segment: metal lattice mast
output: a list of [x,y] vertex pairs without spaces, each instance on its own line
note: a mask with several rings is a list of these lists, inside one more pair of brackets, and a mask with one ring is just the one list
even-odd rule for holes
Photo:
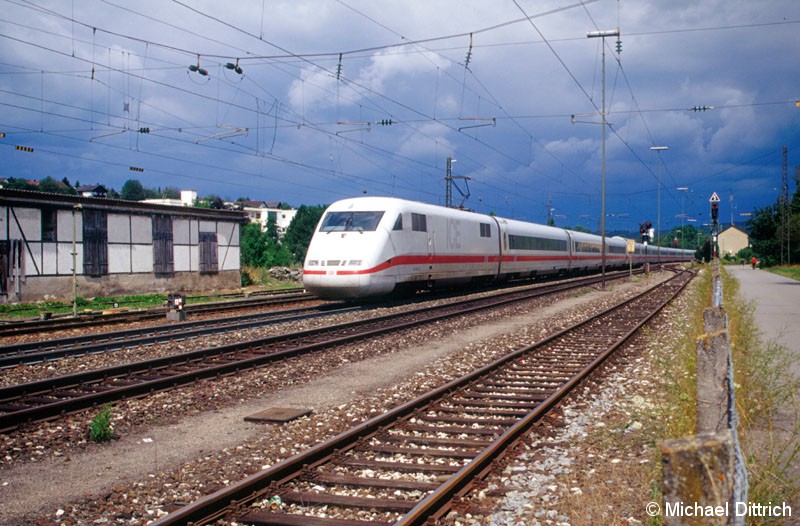
[[452,158],[447,156],[446,165],[446,187],[445,206],[451,209],[453,205],[452,198]]

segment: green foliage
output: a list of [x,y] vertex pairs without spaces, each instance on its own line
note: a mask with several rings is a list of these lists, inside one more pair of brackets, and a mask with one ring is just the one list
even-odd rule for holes
[[780,222],[779,211],[777,205],[771,205],[755,211],[752,215],[747,225],[749,230],[752,249],[767,266],[771,266],[780,261],[780,251],[779,230]]
[[67,194],[76,194],[75,190],[70,186],[65,177],[66,184],[62,181],[58,181],[49,176],[39,181],[38,185],[21,178],[10,178],[3,184],[4,188],[13,189]]
[[[260,267],[287,266],[292,264],[292,259],[291,254],[285,245],[272,238],[267,232],[262,232],[259,224],[255,223],[249,223],[243,227],[240,235],[241,251],[241,262],[243,266]],[[277,239],[277,230],[275,235]]]
[[742,259],[747,264],[749,264],[752,257],[755,256],[755,253],[751,247],[746,247],[738,251],[734,258],[734,262],[741,262]]
[[326,207],[325,205],[308,206],[304,205],[300,206],[283,239],[283,243],[291,254],[293,261],[300,263],[304,261],[310,240],[315,229]]
[[[751,246],[757,258],[766,266],[772,266],[781,264],[781,228],[783,224],[784,215],[778,201],[773,205],[756,210],[752,215],[747,225],[750,235]],[[800,190],[796,190],[792,198],[788,211],[789,240],[800,239]],[[783,259],[792,262],[800,262],[800,246],[796,243],[790,243],[790,254],[783,253]]]
[[711,261],[713,255],[712,248],[712,240],[710,237],[706,237],[703,242],[701,246],[696,250],[695,254],[695,258],[699,261],[703,261],[707,262]]
[[[88,309],[93,311],[100,310],[117,305],[129,308],[144,308],[162,305],[166,299],[165,294],[148,294],[123,297],[117,296],[89,298],[78,297],[77,305],[79,312]],[[39,312],[72,313],[72,303],[68,301],[41,301],[36,303],[10,304],[0,305],[0,314],[3,318],[26,317],[33,315]]]
[[800,282],[800,266],[796,265],[790,266],[776,267],[768,270],[773,273],[779,275],[793,279]]
[[222,209],[224,204],[222,199],[218,196],[213,194],[203,198],[199,198],[195,201],[194,206],[199,208],[218,209]]
[[89,432],[91,440],[98,443],[107,441],[114,437],[113,427],[111,423],[111,409],[109,405],[105,405],[97,415],[91,420]]
[[56,193],[76,193],[70,186],[65,186],[62,182],[58,181],[51,177],[47,176],[39,182],[38,190],[43,192]]
[[279,240],[279,233],[277,224],[277,220],[274,214],[270,213],[268,216],[266,227],[266,234],[268,238],[276,242],[280,241]]
[[146,198],[144,187],[141,182],[135,179],[128,179],[123,185],[120,195],[121,199],[133,201],[140,201]]

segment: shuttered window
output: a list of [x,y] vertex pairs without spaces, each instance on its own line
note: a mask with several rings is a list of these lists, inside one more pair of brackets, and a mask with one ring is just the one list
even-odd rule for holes
[[152,228],[154,268],[155,274],[163,276],[170,276],[174,274],[173,228],[171,216],[161,215],[155,215],[152,219]]
[[57,211],[55,208],[43,207],[41,210],[41,240],[52,242],[58,241],[57,236]]
[[83,255],[84,275],[93,276],[102,276],[108,274],[108,239],[107,216],[106,212],[98,210],[83,209]]
[[200,273],[218,273],[217,241],[217,234],[214,232],[199,232],[199,255],[200,259],[199,263]]

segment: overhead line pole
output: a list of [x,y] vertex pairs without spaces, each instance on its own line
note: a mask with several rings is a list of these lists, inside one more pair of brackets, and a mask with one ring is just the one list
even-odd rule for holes
[[602,269],[601,289],[605,291],[606,285],[606,244],[605,225],[606,205],[605,201],[606,195],[606,126],[606,109],[605,76],[605,37],[618,36],[621,34],[618,28],[613,30],[599,31],[592,31],[587,33],[587,38],[602,38],[602,107],[601,111],[602,125],[601,145],[602,153],[601,188],[601,264]]

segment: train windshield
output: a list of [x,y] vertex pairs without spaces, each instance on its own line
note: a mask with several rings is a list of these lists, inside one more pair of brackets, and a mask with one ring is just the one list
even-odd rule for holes
[[375,231],[384,213],[385,212],[328,212],[325,217],[320,227],[320,232],[347,231]]

